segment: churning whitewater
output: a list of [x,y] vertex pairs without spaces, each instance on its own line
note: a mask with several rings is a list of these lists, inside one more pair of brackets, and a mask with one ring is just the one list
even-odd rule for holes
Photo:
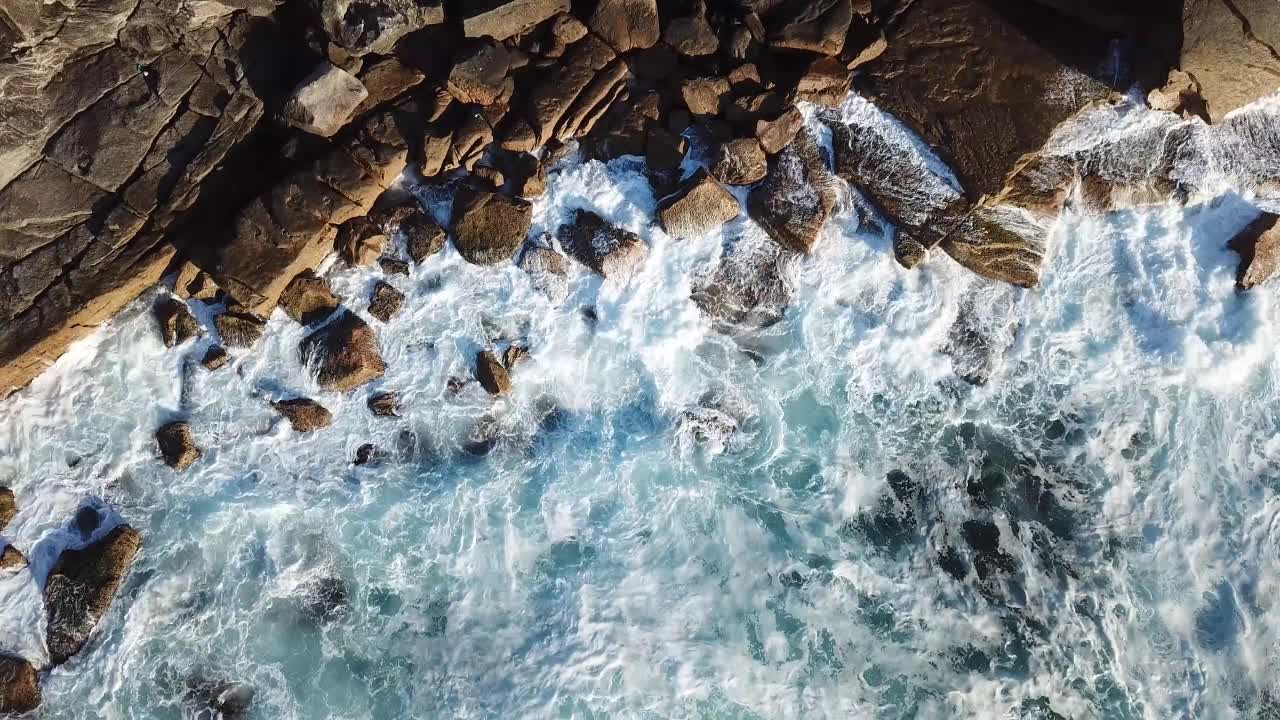
[[[63,547],[85,545],[72,520],[85,503],[112,508],[143,535],[143,550],[88,648],[46,679],[40,718],[197,718],[193,687],[229,681],[253,686],[255,718],[1250,718],[1275,711],[1280,594],[1280,311],[1271,288],[1236,293],[1237,258],[1225,241],[1257,217],[1255,206],[1231,189],[1229,163],[1187,162],[1200,172],[1191,201],[1095,215],[1069,205],[1053,231],[1041,287],[1030,292],[982,280],[938,252],[913,272],[894,262],[891,232],[850,189],[812,257],[788,261],[746,216],[699,240],[673,240],[653,224],[656,202],[639,158],[584,163],[570,157],[535,206],[535,240],[586,208],[643,238],[651,251],[632,278],[604,280],[578,265],[555,303],[516,265],[470,266],[451,248],[389,281],[408,296],[404,311],[378,332],[389,372],[373,389],[400,392],[402,417],[373,417],[365,394],[323,393],[297,356],[306,329],[277,312],[258,347],[234,355],[231,371],[207,372],[197,364],[211,338],[166,351],[153,325],[154,290],[7,403],[0,424],[0,481],[28,499],[7,531],[31,566],[0,577],[0,637],[33,662],[45,658],[40,584]],[[760,291],[778,322],[714,323],[694,299],[708,283],[753,283],[753,268],[774,263],[778,271]],[[1129,132],[1187,123],[1125,105],[1095,112],[1050,143],[1066,152],[1122,142]],[[812,130],[835,120],[877,127],[913,161],[938,172],[937,193],[955,192],[945,172],[901,128],[856,97],[837,114],[809,117]],[[495,401],[470,378],[476,352],[515,342],[532,348],[508,395]],[[181,475],[156,460],[153,429],[180,414],[189,417],[205,456]],[[266,401],[313,396],[334,412],[333,427],[297,435]],[[380,270],[335,268],[333,289],[361,311]],[[415,187],[425,209],[448,218],[448,192]],[[373,463],[352,465],[363,444],[377,446]]]

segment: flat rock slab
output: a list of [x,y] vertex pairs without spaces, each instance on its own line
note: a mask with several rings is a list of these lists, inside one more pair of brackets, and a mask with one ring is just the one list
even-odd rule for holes
[[571,8],[570,0],[469,0],[464,5],[462,22],[464,35],[470,38],[489,37],[500,41],[523,33],[540,23],[561,13],[567,13]]
[[477,265],[491,265],[511,259],[524,241],[532,223],[532,206],[525,201],[489,192],[464,189],[456,194],[453,218],[454,245],[465,260]]
[[699,237],[719,228],[739,215],[740,207],[737,198],[717,182],[704,170],[699,170],[687,180],[671,195],[659,203],[657,213],[663,229],[671,236],[681,238]]
[[48,621],[46,638],[51,664],[59,666],[81,650],[99,621],[108,609],[141,544],[141,535],[128,525],[120,525],[96,542],[83,549],[65,551],[58,559],[45,585],[45,604]]
[[748,212],[773,240],[785,249],[807,254],[812,251],[835,205],[836,194],[833,178],[811,132],[802,131],[785,150],[772,158],[766,178],[753,188],[748,198]]
[[333,391],[347,392],[382,376],[387,368],[379,352],[376,334],[371,327],[356,315],[348,311],[304,339],[299,346],[302,362],[311,368],[322,388]]
[[344,127],[351,118],[355,110],[368,96],[368,91],[358,78],[325,61],[297,86],[285,106],[284,116],[289,124],[307,132],[326,137],[331,137]]

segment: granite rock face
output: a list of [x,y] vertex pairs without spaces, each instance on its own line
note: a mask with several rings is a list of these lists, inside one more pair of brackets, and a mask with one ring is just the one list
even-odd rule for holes
[[1220,122],[1226,114],[1267,95],[1280,91],[1280,5],[1269,0],[1187,0],[1184,4],[1181,69],[1193,79],[1211,122]]

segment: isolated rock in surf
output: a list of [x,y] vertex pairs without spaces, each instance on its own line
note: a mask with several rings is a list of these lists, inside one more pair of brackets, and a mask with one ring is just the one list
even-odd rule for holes
[[341,392],[347,392],[382,376],[387,368],[379,352],[376,335],[370,326],[350,311],[344,311],[342,315],[304,339],[300,346],[301,361],[310,368],[323,389]]
[[45,585],[45,606],[48,619],[46,638],[51,664],[60,665],[81,650],[110,605],[141,544],[141,538],[137,531],[126,525],[121,525],[84,549],[64,551],[59,557]]

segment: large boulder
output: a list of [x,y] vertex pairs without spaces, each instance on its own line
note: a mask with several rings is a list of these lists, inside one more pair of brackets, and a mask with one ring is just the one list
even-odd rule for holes
[[294,278],[286,288],[279,301],[280,305],[291,318],[302,324],[310,324],[321,321],[328,317],[340,307],[341,301],[332,291],[325,279],[316,275],[314,271],[308,270]]
[[515,125],[521,129],[514,135],[520,142],[504,142],[504,148],[528,152],[536,145],[555,140],[562,142],[581,137],[590,131],[624,89],[629,72],[627,63],[617,57],[616,52],[594,34],[589,34],[569,48],[560,64],[539,75],[540,79],[523,100],[522,122]]
[[836,199],[835,183],[813,135],[806,130],[797,135],[788,147],[770,160],[768,173],[764,180],[754,187],[748,197],[748,212],[773,240],[786,249],[806,254],[812,251],[835,205]]
[[37,671],[27,660],[9,655],[0,655],[0,713],[18,715],[34,710],[42,703]]
[[386,370],[386,366],[379,352],[377,338],[372,328],[355,314],[348,311],[304,339],[299,346],[302,362],[310,367],[322,388],[333,391],[346,392],[381,377]]
[[0,532],[4,529],[17,513],[17,506],[14,493],[9,487],[0,487]]
[[182,421],[174,421],[164,425],[157,430],[156,437],[161,455],[165,462],[172,468],[180,472],[186,469],[201,457],[202,452],[195,443],[189,423]]
[[511,386],[510,373],[496,355],[488,351],[483,351],[477,354],[476,365],[476,378],[484,389],[492,395],[497,396],[509,393]]
[[656,0],[600,0],[591,16],[587,21],[588,28],[596,35],[602,38],[618,53],[625,53],[634,49],[645,49],[654,46],[660,38],[659,17]]
[[767,157],[757,140],[750,138],[740,138],[721,145],[717,158],[711,169],[711,174],[720,182],[730,185],[750,185],[764,178],[767,173]]
[[470,0],[460,6],[463,10],[462,25],[465,36],[470,38],[489,37],[499,41],[522,34],[556,15],[570,11],[570,0]]
[[648,255],[648,246],[635,234],[612,225],[593,212],[578,209],[572,222],[561,226],[556,233],[562,246],[573,257],[604,278],[628,280]]
[[674,237],[685,238],[699,237],[719,228],[739,215],[740,208],[737,198],[717,182],[704,170],[699,170],[682,184],[674,193],[659,202],[657,212],[661,224],[665,232]]
[[331,412],[318,403],[308,398],[297,398],[288,400],[273,402],[272,407],[289,422],[293,430],[300,433],[310,432],[330,426],[333,421]]
[[445,15],[442,0],[311,0],[320,17],[323,28],[331,40],[351,55],[359,57],[370,53],[388,54],[401,37],[418,29],[443,22]]
[[1280,270],[1280,216],[1272,213],[1263,213],[1260,217],[1232,239],[1230,245],[1242,258],[1237,278],[1238,287],[1243,290],[1249,290],[1273,278]]
[[346,125],[355,111],[368,96],[368,91],[356,77],[326,61],[322,63],[296,87],[284,110],[284,117],[291,125],[307,132],[330,138]]
[[682,55],[694,57],[714,54],[719,48],[719,39],[707,18],[707,10],[705,0],[694,0],[688,8],[689,12],[669,20],[663,32],[663,41]]
[[387,232],[403,240],[406,252],[415,263],[419,263],[443,249],[447,235],[444,229],[432,218],[425,213],[417,203],[413,202],[399,207],[392,211],[384,223]]
[[833,56],[839,55],[844,45],[853,16],[850,0],[790,0],[770,18],[769,44],[775,47],[793,50],[799,50]]
[[60,665],[80,651],[109,607],[141,544],[140,534],[128,525],[120,525],[96,542],[80,550],[67,550],[60,555],[45,584],[45,606],[47,617],[46,641],[51,664]]
[[1194,78],[1211,122],[1220,122],[1227,113],[1280,90],[1280,5],[1270,0],[1185,0],[1183,15],[1183,37],[1180,68]]
[[390,322],[400,311],[405,301],[405,295],[393,286],[384,281],[378,281],[372,292],[368,308],[370,315],[384,323]]
[[201,328],[185,303],[174,298],[169,298],[159,301],[154,308],[154,313],[160,326],[162,339],[166,347],[172,348],[198,336],[201,332]]
[[224,344],[229,347],[238,348],[246,348],[251,347],[259,341],[265,332],[266,320],[261,316],[239,309],[231,309],[215,318],[215,325]]
[[464,188],[455,195],[453,218],[453,233],[455,246],[464,259],[475,264],[490,265],[509,260],[523,243],[532,223],[532,206],[525,201],[489,192]]
[[448,77],[447,88],[450,94],[463,104],[492,105],[507,91],[508,75],[511,69],[512,59],[506,46],[489,40],[477,40],[469,43],[460,50]]

